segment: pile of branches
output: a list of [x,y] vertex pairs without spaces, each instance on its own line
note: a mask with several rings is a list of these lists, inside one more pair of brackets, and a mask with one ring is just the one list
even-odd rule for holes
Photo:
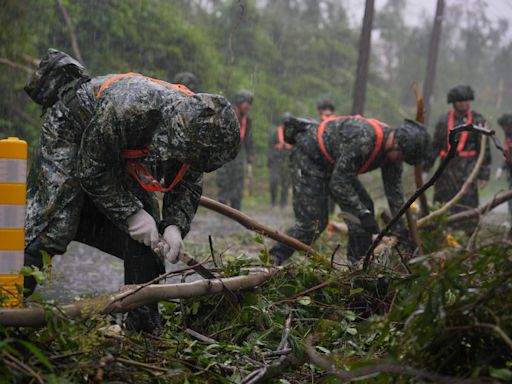
[[[408,262],[406,268],[374,267],[368,271],[340,269],[336,265],[326,266],[305,262],[279,270],[258,287],[236,292],[242,300],[237,309],[220,292],[213,296],[163,301],[162,308],[166,322],[165,332],[158,336],[128,333],[116,324],[116,316],[100,314],[86,320],[78,318],[67,319],[51,301],[41,303],[46,309],[46,324],[38,329],[2,327],[0,347],[0,382],[153,382],[226,382],[257,383],[274,379],[292,383],[335,377],[344,381],[385,382],[403,381],[430,382],[494,382],[512,379],[512,252],[509,245],[495,241],[481,244],[470,251],[460,248],[444,248]],[[224,276],[244,274],[245,260],[238,259],[225,267]]]

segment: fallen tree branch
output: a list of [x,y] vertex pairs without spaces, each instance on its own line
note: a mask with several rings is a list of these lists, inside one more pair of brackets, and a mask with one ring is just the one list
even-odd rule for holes
[[[225,286],[232,290],[253,288],[262,284],[269,280],[274,273],[274,269],[263,269],[258,272],[250,275],[212,280],[199,280],[191,283],[177,284],[150,285],[140,289],[139,285],[126,285],[120,290],[114,293],[80,301],[57,308],[49,309],[53,314],[57,314],[61,311],[65,313],[68,318],[73,318],[87,319],[99,314],[123,313],[146,304],[164,300],[196,297],[222,293]],[[46,322],[48,313],[40,305],[26,308],[0,308],[0,324],[4,326],[33,327],[43,326]]]
[[482,136],[481,140],[480,149],[480,153],[477,161],[469,177],[465,181],[461,188],[454,197],[440,208],[432,212],[426,216],[421,218],[417,221],[417,225],[419,228],[423,226],[433,219],[442,215],[449,211],[453,207],[457,204],[468,191],[472,184],[476,182],[480,169],[485,159],[487,138],[486,136]]
[[409,376],[414,379],[431,381],[435,383],[458,384],[472,384],[479,383],[482,381],[459,378],[441,375],[394,363],[380,363],[370,366],[349,371],[339,369],[335,367],[333,362],[318,354],[314,349],[312,345],[308,342],[306,345],[306,354],[311,363],[323,369],[328,373],[340,379],[348,381],[356,380],[369,375],[377,375],[383,373],[394,373]]
[[78,40],[69,14],[64,6],[60,0],[56,0],[57,4],[66,24],[70,38],[71,44],[75,57],[80,63],[85,64],[82,57],[78,44]]
[[477,208],[471,209],[453,214],[448,217],[446,223],[451,224],[466,220],[471,219],[478,217],[484,213],[489,211],[506,202],[512,199],[512,190],[510,190],[496,195],[491,201]]
[[236,221],[246,228],[282,243],[298,251],[303,251],[308,254],[312,254],[318,256],[319,254],[309,246],[292,237],[287,235],[257,221],[245,214],[226,205],[204,196],[201,196],[199,203],[200,205],[208,209],[212,210]]

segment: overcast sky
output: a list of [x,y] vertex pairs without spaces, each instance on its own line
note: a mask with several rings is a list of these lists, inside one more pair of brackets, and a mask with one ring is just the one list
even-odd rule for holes
[[[406,0],[407,3],[405,13],[409,15],[408,19],[409,23],[413,24],[418,23],[426,17],[432,19],[435,12],[437,0]],[[487,16],[492,20],[496,20],[500,18],[507,18],[511,24],[508,33],[508,41],[512,36],[512,0],[486,0],[487,8]],[[346,8],[352,20],[358,20],[357,24],[360,24],[363,16],[365,0],[342,0],[347,5]],[[472,4],[471,0],[446,0],[446,4],[456,3],[460,4],[463,3]],[[387,2],[387,0],[375,0],[377,10],[382,8]]]

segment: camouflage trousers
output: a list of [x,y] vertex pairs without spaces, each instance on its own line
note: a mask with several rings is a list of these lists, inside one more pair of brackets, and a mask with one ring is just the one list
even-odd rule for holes
[[235,159],[225,165],[217,170],[216,180],[218,189],[218,200],[222,203],[229,205],[235,209],[240,210],[243,196],[244,180],[244,160],[243,154],[241,151]]
[[271,202],[272,206],[276,205],[278,193],[280,190],[280,198],[279,203],[281,207],[285,207],[287,203],[290,180],[289,171],[284,159],[283,162],[277,162],[272,164],[269,169],[270,171],[270,177],[269,184],[270,188]]
[[[315,239],[324,231],[328,222],[328,202],[330,194],[329,184],[330,178],[330,172],[323,175],[315,170],[316,164],[302,160],[299,165],[294,165],[292,174],[293,192],[293,207],[295,215],[295,224],[285,232],[289,235],[308,245],[312,244]],[[371,236],[358,224],[347,221],[348,231],[349,236],[347,250],[347,257],[350,262],[355,263],[364,255],[371,244]],[[277,243],[270,251],[275,262],[280,264],[289,258],[294,253],[293,249],[281,243]],[[356,179],[354,186],[360,200],[372,213],[374,209],[372,200],[360,182]],[[352,212],[350,208],[337,201],[342,210],[357,216],[359,212]]]
[[[439,178],[434,187],[434,202],[441,203],[445,203],[449,201],[459,192],[475,166],[476,159],[472,158],[455,158],[449,163],[441,177]],[[451,214],[463,211],[471,208],[475,208],[479,206],[479,198],[478,185],[475,181],[469,188],[466,193],[453,208],[449,209]],[[456,229],[460,229],[469,233],[473,230],[479,219],[469,219],[464,222],[455,226]]]

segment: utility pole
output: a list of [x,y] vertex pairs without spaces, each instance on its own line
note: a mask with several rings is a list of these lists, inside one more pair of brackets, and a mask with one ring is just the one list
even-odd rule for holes
[[442,24],[445,5],[445,0],[438,0],[436,10],[432,33],[430,39],[425,79],[423,89],[423,98],[425,105],[425,126],[428,127],[430,117],[431,113],[432,97],[435,80],[436,72],[442,28]]
[[359,44],[359,48],[356,77],[353,93],[353,101],[352,114],[363,114],[365,105],[367,84],[368,80],[369,64],[371,40],[374,12],[374,0],[366,0],[364,18]]

